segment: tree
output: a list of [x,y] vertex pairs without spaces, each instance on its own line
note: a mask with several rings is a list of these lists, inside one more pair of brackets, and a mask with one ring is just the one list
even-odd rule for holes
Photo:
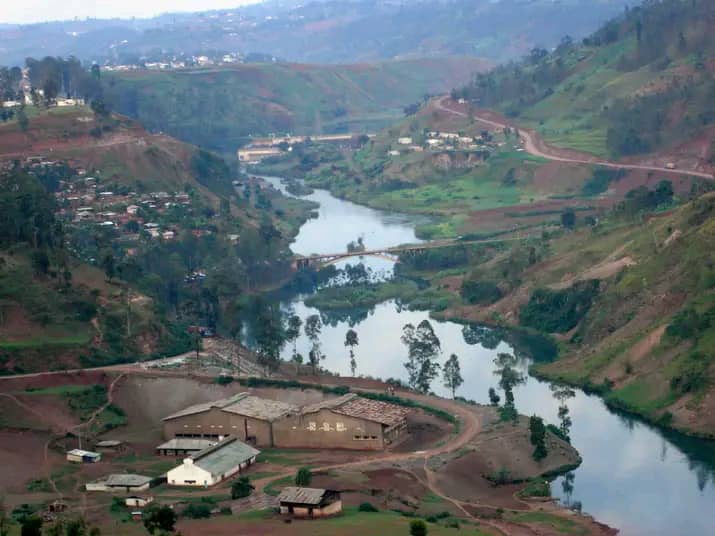
[[39,516],[33,515],[24,519],[21,524],[20,536],[42,536],[42,527],[43,521]]
[[349,348],[351,374],[354,378],[356,370],[356,363],[354,351],[354,347],[358,345],[359,343],[357,332],[352,329],[348,329],[345,338],[344,345]]
[[231,495],[232,499],[237,499],[246,497],[250,496],[252,492],[255,488],[250,482],[249,477],[242,476],[232,484],[231,489]]
[[21,109],[17,111],[16,115],[18,122],[19,125],[22,132],[27,132],[29,125],[29,121],[25,112],[23,109]]
[[495,407],[499,406],[500,401],[500,397],[497,393],[495,389],[492,387],[490,387],[488,393],[489,398],[490,400],[490,404]]
[[570,430],[572,423],[572,421],[569,414],[570,412],[567,402],[569,399],[575,397],[575,392],[567,386],[560,386],[553,384],[550,387],[555,399],[559,401],[558,416],[560,420],[560,424],[559,428],[563,437],[566,441],[570,441]]
[[4,496],[0,496],[0,536],[9,536],[10,531],[10,527],[12,523],[10,516],[8,515]]
[[35,275],[46,275],[48,272],[50,264],[49,256],[45,250],[38,250],[33,252],[31,260]]
[[573,229],[576,223],[576,215],[573,209],[567,207],[561,214],[561,223],[564,228],[569,229]]
[[107,281],[111,282],[116,274],[116,264],[114,256],[111,251],[107,251],[102,255],[101,262],[101,266],[105,273]]
[[312,474],[309,468],[305,467],[301,467],[297,472],[295,478],[295,482],[296,486],[305,487],[310,486],[312,479]]
[[401,341],[408,347],[408,360],[404,365],[408,373],[408,382],[411,388],[415,389],[422,393],[428,393],[431,382],[438,374],[439,366],[435,361],[441,350],[441,344],[428,320],[424,320],[415,328],[411,323],[404,326]]
[[297,340],[300,335],[302,325],[302,321],[298,315],[294,314],[288,318],[287,326],[285,330],[285,336],[286,342],[292,343],[293,347],[292,355],[292,359],[294,362],[297,355]]
[[253,335],[255,339],[258,363],[263,366],[266,372],[268,373],[278,370],[280,363],[280,353],[285,343],[285,336],[282,319],[282,314],[278,304],[266,302],[260,299],[254,305],[254,316],[252,320]]
[[494,362],[497,367],[493,373],[499,377],[499,387],[504,391],[505,399],[504,405],[508,408],[514,408],[514,400],[513,389],[519,385],[525,383],[526,379],[522,373],[516,370],[517,360],[515,356],[507,353],[498,353]]
[[530,443],[535,447],[532,456],[536,461],[540,461],[548,455],[545,443],[546,429],[543,419],[533,414],[529,421]]
[[428,532],[427,526],[425,522],[421,520],[412,520],[409,526],[410,536],[427,536]]
[[177,518],[177,516],[173,509],[165,505],[162,506],[154,505],[145,509],[142,518],[145,527],[150,534],[154,534],[157,530],[165,532],[173,532]]
[[322,330],[322,323],[319,315],[315,314],[310,316],[306,319],[304,329],[306,335],[311,342],[311,348],[309,352],[309,360],[315,374],[318,365],[322,357],[319,338]]
[[461,375],[461,370],[459,360],[457,354],[452,354],[443,366],[443,378],[445,387],[451,390],[453,399],[455,397],[456,389],[463,384],[463,378]]

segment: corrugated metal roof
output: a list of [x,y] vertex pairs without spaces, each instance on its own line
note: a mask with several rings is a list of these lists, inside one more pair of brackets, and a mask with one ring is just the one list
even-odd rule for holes
[[279,502],[283,502],[314,505],[319,505],[327,491],[326,489],[309,488],[299,487],[286,487],[281,492],[279,496]]
[[401,423],[409,412],[407,408],[386,402],[359,397],[357,397],[339,406],[334,410],[338,413],[352,417],[365,419],[385,425],[392,426]]
[[243,392],[228,398],[191,406],[164,418],[164,421],[209,411],[213,408],[218,408],[223,411],[257,419],[272,421],[289,413],[297,412],[298,408],[292,404],[261,398],[251,395],[247,392]]
[[199,451],[215,445],[218,441],[206,439],[186,438],[174,438],[157,446],[156,449],[174,450],[195,450]]
[[228,438],[218,443],[191,456],[190,458],[195,465],[207,471],[213,475],[221,475],[235,468],[236,466],[246,462],[260,453],[260,451],[242,442],[235,438]]
[[301,411],[304,414],[313,413],[322,409],[334,409],[353,399],[357,396],[355,393],[349,393],[339,397],[326,399],[303,407]]
[[145,485],[151,482],[152,478],[147,476],[135,474],[111,474],[106,478],[105,482],[107,486],[130,487],[137,487]]

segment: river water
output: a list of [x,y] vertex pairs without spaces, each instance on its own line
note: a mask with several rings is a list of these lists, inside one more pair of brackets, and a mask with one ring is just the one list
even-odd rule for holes
[[[599,397],[576,390],[576,397],[569,402],[573,424],[571,432],[572,442],[583,458],[583,464],[573,472],[568,482],[563,476],[552,483],[552,492],[566,504],[580,503],[584,512],[628,535],[715,535],[715,443],[690,438],[658,429],[608,409]],[[429,317],[428,312],[403,310],[393,302],[385,302],[365,311],[355,311],[345,315],[330,315],[321,337],[325,368],[343,375],[350,375],[348,352],[343,343],[346,331],[351,327],[358,333],[359,345],[356,350],[359,375],[383,378],[405,378],[406,351],[400,340],[402,328],[408,322],[416,324]],[[304,198],[320,203],[318,216],[303,226],[292,247],[297,254],[323,253],[344,251],[347,243],[362,235],[368,248],[414,242],[416,220],[407,216],[388,214],[335,198],[325,191],[319,190]],[[442,344],[443,360],[452,353],[459,355],[464,383],[456,394],[481,403],[488,403],[488,388],[497,386],[493,363],[496,352],[512,350],[506,342],[484,345],[475,340],[473,328],[455,323],[430,320]],[[536,414],[557,425],[557,403],[553,398],[548,383],[529,376],[527,383],[514,390],[517,409],[525,415]],[[318,313],[297,298],[288,305],[302,318]],[[365,258],[364,262],[376,270],[391,270],[389,261]],[[432,387],[438,395],[450,395],[437,378]],[[299,352],[308,354],[308,342],[303,334],[298,341]],[[523,358],[520,366],[527,374],[529,362]],[[277,187],[283,189],[278,179],[268,179]],[[289,358],[291,348],[286,348],[284,357]]]

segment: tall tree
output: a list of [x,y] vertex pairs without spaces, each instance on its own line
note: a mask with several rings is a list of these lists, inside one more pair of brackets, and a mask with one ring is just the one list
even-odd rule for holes
[[517,418],[513,390],[518,385],[525,383],[526,379],[524,375],[516,369],[517,364],[517,360],[515,356],[507,353],[498,353],[497,357],[494,361],[496,368],[493,373],[499,377],[499,386],[504,392],[504,408],[508,415],[514,420]]
[[280,353],[285,343],[285,336],[280,308],[277,303],[270,303],[260,300],[255,304],[255,309],[253,323],[253,333],[256,344],[258,356],[258,361],[264,368],[267,374],[278,370],[280,363]]
[[533,414],[529,421],[530,441],[534,448],[532,455],[535,461],[539,461],[546,457],[548,453],[547,451],[545,442],[546,430],[543,419]]
[[568,387],[552,384],[550,387],[554,397],[559,402],[558,415],[560,422],[559,428],[564,438],[568,441],[570,441],[570,429],[572,424],[572,420],[570,416],[570,412],[567,401],[575,396],[575,391]]
[[441,350],[441,343],[428,320],[424,320],[416,327],[410,323],[404,326],[401,341],[408,347],[408,360],[404,365],[408,373],[408,382],[410,387],[422,393],[429,392],[431,382],[437,375],[439,371],[439,364],[435,361]]
[[354,349],[359,343],[357,332],[351,328],[346,333],[344,345],[349,348],[351,374],[354,378],[356,371],[356,363]]
[[456,389],[463,384],[464,380],[461,374],[461,370],[458,356],[456,354],[452,354],[445,363],[443,367],[444,386],[451,390],[452,397],[455,398]]
[[297,340],[300,335],[301,330],[302,326],[302,321],[298,315],[292,314],[288,319],[287,326],[285,330],[285,335],[286,341],[293,345],[292,356],[293,359],[297,356]]
[[304,328],[306,336],[307,336],[311,343],[311,348],[309,352],[309,360],[315,374],[318,365],[322,357],[320,339],[319,339],[322,329],[322,323],[319,315],[315,314],[310,316],[306,319]]

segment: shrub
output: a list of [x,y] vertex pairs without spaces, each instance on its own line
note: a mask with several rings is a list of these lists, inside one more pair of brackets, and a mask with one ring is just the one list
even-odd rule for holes
[[210,517],[211,513],[211,508],[208,504],[202,503],[191,503],[184,509],[183,514],[186,517],[194,519],[199,519],[206,518]]
[[368,502],[364,502],[359,505],[358,510],[360,512],[377,512],[380,510],[372,504]]
[[562,290],[538,289],[533,293],[528,303],[520,311],[520,323],[525,326],[531,327],[538,330],[551,333],[555,332],[560,333],[566,332],[575,327],[588,312],[601,284],[598,280],[590,280],[576,283],[570,288]]
[[296,486],[304,487],[309,486],[312,480],[312,474],[309,468],[305,467],[301,467],[297,472],[295,478],[295,482]]
[[463,298],[471,304],[489,305],[499,300],[502,296],[502,292],[496,284],[489,282],[468,280],[463,283],[460,293]]
[[705,355],[699,352],[692,352],[680,365],[678,371],[671,380],[670,385],[673,390],[684,394],[697,391],[707,386],[709,379],[708,373],[710,361]]
[[414,520],[410,522],[410,536],[427,536],[428,532],[427,526],[425,522],[421,520]]
[[255,488],[250,482],[249,477],[242,476],[238,480],[234,481],[231,487],[231,495],[232,499],[237,499],[246,497],[250,496],[252,492]]

